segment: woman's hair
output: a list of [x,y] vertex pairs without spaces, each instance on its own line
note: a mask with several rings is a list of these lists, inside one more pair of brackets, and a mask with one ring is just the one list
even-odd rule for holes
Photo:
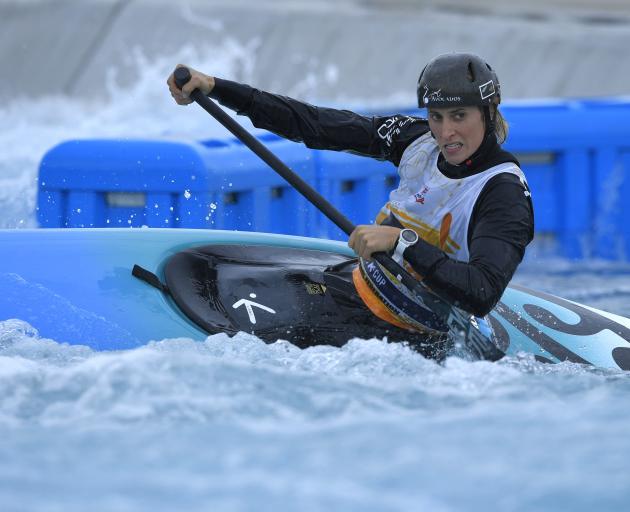
[[498,106],[493,107],[494,113],[494,117],[495,131],[499,144],[503,144],[507,138],[509,133],[509,126],[507,122],[498,108]]

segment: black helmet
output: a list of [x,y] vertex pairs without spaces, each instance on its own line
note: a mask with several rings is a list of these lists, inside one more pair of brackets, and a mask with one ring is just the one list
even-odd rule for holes
[[500,85],[496,74],[484,60],[474,54],[464,53],[450,53],[437,56],[428,63],[420,74],[417,87],[418,107],[484,106],[500,103]]

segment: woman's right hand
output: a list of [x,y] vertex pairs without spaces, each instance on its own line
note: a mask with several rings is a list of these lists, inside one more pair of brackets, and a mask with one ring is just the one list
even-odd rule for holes
[[171,95],[178,105],[188,105],[194,101],[189,97],[191,92],[195,89],[199,89],[206,96],[211,92],[214,87],[215,83],[214,77],[206,75],[189,67],[179,63],[175,68],[188,67],[191,75],[191,79],[180,90],[175,83],[174,72],[168,77],[167,82]]

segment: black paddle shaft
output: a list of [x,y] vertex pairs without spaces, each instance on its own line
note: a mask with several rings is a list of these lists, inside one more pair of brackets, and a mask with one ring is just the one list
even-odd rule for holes
[[[194,89],[189,96],[195,101],[290,184],[343,231],[349,236],[356,228],[347,218],[320,194],[288,167],[265,146],[225,112],[216,103],[206,96],[198,89]],[[372,257],[392,273],[400,278],[405,286],[411,290],[423,291],[419,282],[390,257],[382,252],[372,254]],[[180,89],[192,78],[189,69],[185,67],[178,67],[174,73],[175,83]]]

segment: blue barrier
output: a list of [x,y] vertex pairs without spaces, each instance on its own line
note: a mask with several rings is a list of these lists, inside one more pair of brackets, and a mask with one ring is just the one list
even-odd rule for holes
[[[279,224],[293,234],[306,235],[312,232],[317,221],[314,208],[280,177],[264,168],[258,158],[239,142],[214,140],[191,142],[152,140],[77,140],[63,143],[50,150],[41,161],[39,179],[38,218],[41,227],[170,227],[236,229],[258,231],[272,231]],[[275,138],[269,147],[307,181],[315,182],[315,168],[309,151],[299,145]]]
[[39,182],[38,219],[42,227],[116,227],[127,226],[138,227],[144,225],[154,227],[199,225],[201,218],[208,213],[197,208],[191,209],[188,204],[191,196],[197,198],[208,194],[204,173],[205,167],[203,146],[178,142],[143,140],[77,140],[63,143],[55,147],[45,155],[40,165]]
[[[265,231],[340,239],[347,238],[238,141],[214,139],[196,142],[141,140],[87,140],[66,142],[50,150],[40,164],[38,217],[41,227],[104,227],[133,226],[214,228]],[[510,103],[501,109],[512,128],[505,148],[518,156],[529,181],[535,206],[537,236],[553,239],[561,255],[572,258],[593,257],[624,259],[630,254],[630,206],[622,199],[630,194],[630,125],[630,101],[621,99]],[[262,137],[269,148],[357,224],[371,222],[398,181],[395,167],[389,163],[343,153],[311,150],[269,134]],[[418,110],[402,111],[417,116]]]
[[505,146],[522,160],[522,166],[532,189],[536,215],[537,233],[554,235],[562,255],[571,258],[596,257],[612,259],[626,259],[630,249],[630,228],[620,198],[624,188],[628,187],[630,139],[630,127],[626,121],[630,113],[630,101],[586,100],[582,101],[564,101],[541,108],[527,105],[505,107],[504,112],[511,125],[511,134]]

